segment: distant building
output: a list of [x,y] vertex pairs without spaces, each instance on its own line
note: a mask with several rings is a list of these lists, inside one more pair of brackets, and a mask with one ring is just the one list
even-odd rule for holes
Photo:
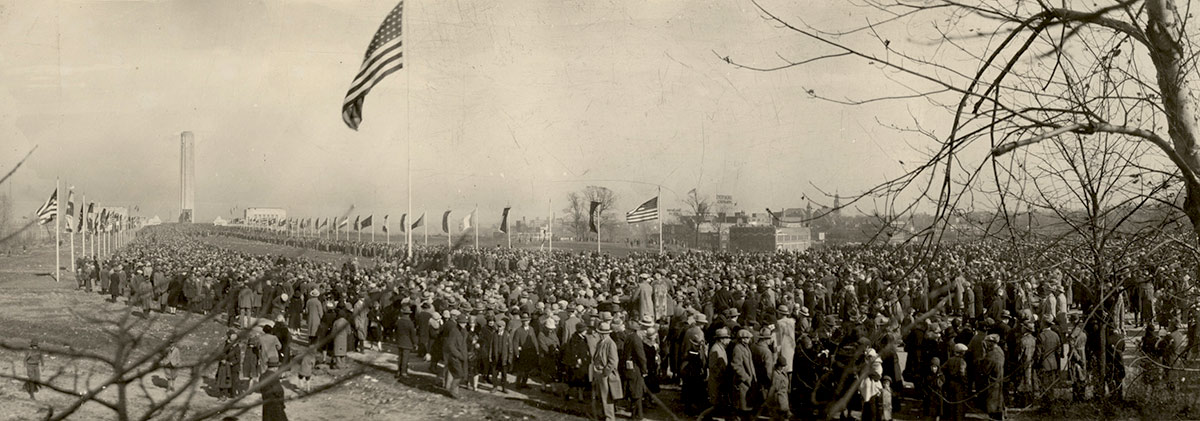
[[250,224],[272,224],[287,218],[287,211],[282,208],[253,207],[244,209],[244,215],[243,220]]
[[811,247],[812,243],[810,227],[786,227],[776,228],[769,226],[735,226],[728,229],[728,242],[730,251],[765,252],[773,252],[783,250],[803,251]]

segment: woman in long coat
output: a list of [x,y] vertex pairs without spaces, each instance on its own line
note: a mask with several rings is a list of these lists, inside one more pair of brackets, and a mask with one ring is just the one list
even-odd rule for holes
[[334,336],[333,343],[334,366],[339,368],[343,367],[344,361],[347,353],[350,331],[350,323],[347,319],[349,315],[344,310],[339,312],[337,318],[334,322],[332,327]]
[[236,332],[230,332],[227,337],[223,350],[223,356],[219,363],[215,379],[215,386],[217,389],[217,397],[222,400],[236,395],[238,388],[238,381],[241,369],[242,355],[244,351],[242,345],[237,339]]
[[306,304],[305,311],[306,311],[308,327],[308,336],[310,340],[310,345],[320,334],[320,326],[324,313],[325,308],[319,297],[319,292],[316,288],[309,293],[310,297]]
[[548,385],[558,380],[560,347],[557,330],[555,327],[553,319],[547,318],[543,329],[539,329],[536,342],[538,355],[542,357],[538,359],[541,378],[543,385]]

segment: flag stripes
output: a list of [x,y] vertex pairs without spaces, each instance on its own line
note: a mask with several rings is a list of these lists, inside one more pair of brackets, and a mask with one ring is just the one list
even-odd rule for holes
[[58,211],[58,202],[57,197],[58,189],[56,188],[52,193],[47,200],[37,211],[38,224],[44,225],[54,221]]
[[346,125],[352,129],[357,130],[362,120],[362,110],[365,97],[369,91],[385,77],[394,72],[403,68],[402,27],[402,17],[403,1],[401,1],[393,9],[381,24],[366,51],[363,62],[350,87],[344,100],[342,116]]
[[636,208],[626,213],[626,217],[627,223],[635,223],[649,221],[658,219],[658,198],[657,196],[643,203]]

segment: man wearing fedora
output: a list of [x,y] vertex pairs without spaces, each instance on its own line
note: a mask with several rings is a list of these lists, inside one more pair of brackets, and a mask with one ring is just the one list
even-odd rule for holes
[[725,328],[718,328],[713,335],[713,342],[708,351],[707,362],[707,389],[708,401],[711,406],[700,414],[698,419],[705,420],[710,419],[710,416],[723,416],[730,412],[729,404],[730,400],[726,383],[729,376],[728,369],[728,351],[732,338],[729,330]]
[[681,382],[681,398],[685,407],[685,412],[693,414],[704,408],[706,399],[704,384],[707,376],[707,346],[702,328],[707,325],[707,317],[702,313],[697,313],[692,316],[692,321],[683,334],[679,373]]
[[607,421],[616,420],[614,400],[623,398],[623,393],[618,372],[618,353],[617,346],[611,337],[612,331],[611,322],[601,322],[596,331],[599,336],[595,351],[592,356],[591,369],[594,417]]
[[468,361],[467,332],[468,316],[460,313],[451,324],[447,324],[444,345],[444,352],[446,356],[446,363],[447,367],[444,387],[452,398],[458,399],[457,390],[461,381],[468,373]]
[[631,419],[638,420],[643,419],[643,400],[647,391],[644,377],[647,373],[647,358],[644,347],[644,339],[655,327],[652,316],[647,314],[642,316],[640,320],[632,326],[637,329],[629,334],[623,344],[621,355],[621,375],[629,401],[631,415]]

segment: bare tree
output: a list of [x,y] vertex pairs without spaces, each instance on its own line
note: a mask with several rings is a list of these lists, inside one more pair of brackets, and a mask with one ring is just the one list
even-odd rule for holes
[[684,202],[690,212],[690,215],[684,215],[680,218],[684,225],[688,227],[694,234],[694,246],[699,247],[699,242],[700,226],[712,211],[712,207],[710,199],[706,196],[700,195],[693,188],[685,198]]
[[[1175,0],[1115,0],[1077,4],[996,0],[961,2],[950,0],[864,0],[856,4],[866,23],[836,28],[817,28],[796,17],[804,14],[751,0],[766,20],[796,35],[812,56],[763,65],[744,63],[717,52],[720,58],[736,66],[757,71],[777,71],[821,62],[853,60],[875,68],[909,92],[866,98],[837,97],[811,89],[806,92],[814,98],[853,106],[879,101],[917,101],[944,110],[952,123],[942,136],[916,122],[900,129],[932,140],[926,161],[852,198],[850,202],[873,196],[894,196],[904,192],[936,204],[935,228],[925,233],[931,241],[940,236],[952,216],[970,211],[975,196],[969,194],[985,183],[997,184],[990,189],[1004,195],[1010,186],[994,175],[1024,164],[1030,153],[1011,155],[1011,151],[1070,133],[1088,138],[1101,134],[1119,135],[1121,141],[1143,143],[1155,151],[1138,158],[1136,165],[1171,177],[1185,196],[1179,205],[1190,221],[1193,233],[1200,233],[1200,186],[1195,169],[1200,168],[1196,100],[1191,84],[1196,77],[1194,40],[1186,21],[1189,15]],[[992,154],[964,154],[984,148]],[[909,28],[931,28],[912,32]]]
[[616,194],[608,188],[599,186],[587,186],[583,190],[569,193],[568,198],[568,207],[564,210],[569,216],[571,225],[576,234],[577,239],[582,240],[588,237],[590,230],[589,224],[591,207],[591,202],[597,202],[596,213],[596,218],[599,223],[599,228],[602,232],[606,230],[612,231],[615,219],[606,212],[614,206],[617,199]]
[[569,217],[570,226],[574,233],[576,239],[583,239],[588,229],[587,224],[588,210],[586,201],[579,192],[572,192],[568,194],[568,206],[563,210]]

